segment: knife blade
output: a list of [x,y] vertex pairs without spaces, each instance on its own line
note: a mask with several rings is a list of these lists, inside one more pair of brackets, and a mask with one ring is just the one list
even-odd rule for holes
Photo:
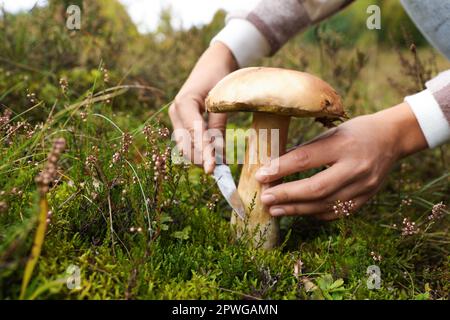
[[240,218],[244,220],[246,216],[246,212],[244,206],[240,197],[237,190],[236,185],[233,179],[229,166],[224,164],[216,164],[213,174],[215,180],[221,192],[229,204]]

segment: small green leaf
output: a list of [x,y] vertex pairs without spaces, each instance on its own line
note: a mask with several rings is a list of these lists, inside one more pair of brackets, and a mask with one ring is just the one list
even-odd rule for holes
[[160,228],[162,231],[167,231],[169,228],[169,226],[165,224],[162,224],[161,223]]
[[160,222],[163,224],[167,222],[171,222],[173,221],[172,217],[166,214],[163,214],[160,218]]
[[173,232],[171,236],[177,239],[184,240],[188,240],[189,238],[189,234],[191,230],[191,228],[192,227],[188,226],[183,229],[184,230]]
[[341,279],[338,279],[331,284],[328,289],[331,290],[337,289],[337,288],[341,287],[344,283],[343,279],[339,278]]
[[325,274],[317,279],[317,283],[320,288],[320,289],[324,290],[328,290],[333,283],[333,279],[331,275],[329,274]]

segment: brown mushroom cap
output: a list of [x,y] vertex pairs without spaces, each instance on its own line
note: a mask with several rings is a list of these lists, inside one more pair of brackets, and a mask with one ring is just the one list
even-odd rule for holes
[[345,115],[341,98],[331,86],[319,78],[307,73],[291,70],[275,68],[253,67],[238,70],[226,76],[210,91],[205,101],[207,110],[215,113],[241,111],[274,113],[282,115],[300,117],[316,117],[339,118]]

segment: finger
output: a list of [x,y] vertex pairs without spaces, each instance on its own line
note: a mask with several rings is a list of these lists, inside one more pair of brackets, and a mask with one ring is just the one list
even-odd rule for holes
[[293,147],[289,148],[286,152],[290,152],[300,147],[304,146],[309,145],[318,141],[321,140],[325,139],[335,134],[336,133],[337,127],[329,129],[328,130],[318,135],[312,139]]
[[174,104],[174,112],[181,123],[181,125],[189,134],[191,138],[191,146],[194,150],[192,157],[193,163],[197,165],[203,165],[203,159],[202,155],[204,134],[206,126],[202,116],[203,108],[203,100],[196,96],[184,96],[177,98]]
[[220,113],[208,113],[208,129],[206,132],[206,142],[203,149],[203,166],[206,173],[211,173],[214,169],[216,162],[216,153],[220,160],[225,160],[224,145],[225,131],[227,115]]
[[284,215],[313,215],[326,213],[333,209],[333,208],[339,200],[342,203],[354,199],[358,199],[360,196],[368,194],[363,187],[362,189],[360,183],[353,183],[332,195],[322,200],[313,201],[309,202],[303,202],[280,204],[275,205],[270,207],[269,210],[270,213],[275,216]]
[[269,165],[263,167],[257,171],[255,178],[262,183],[266,183],[278,180],[287,175],[333,163],[333,162],[337,161],[338,155],[335,140],[332,136],[317,141],[313,143],[301,146],[277,159],[271,161]]
[[182,153],[183,157],[192,162],[194,158],[201,158],[201,154],[193,148],[192,139],[189,132],[184,128],[182,122],[178,116],[175,105],[171,105],[169,108],[169,116],[173,126],[172,141],[173,139],[176,143],[178,150]]
[[261,196],[261,201],[266,205],[270,205],[294,202],[312,201],[325,198],[339,190],[358,178],[352,175],[352,169],[348,163],[341,163],[337,163],[329,168],[316,174],[312,177],[292,182],[281,184],[268,189],[263,192]]
[[[173,127],[172,138],[176,143],[177,148],[182,155],[185,156],[189,154],[188,149],[190,151],[191,147],[191,143],[185,139],[183,125],[181,121],[177,115],[175,106],[173,103],[169,108],[168,113]],[[191,161],[190,157],[185,157],[190,161]]]
[[[370,199],[371,195],[365,194],[357,197],[353,200],[341,201],[339,206],[336,202],[334,204],[328,205],[324,211],[321,209],[316,212],[317,206],[313,206],[309,208],[308,204],[292,204],[280,206],[275,207],[270,210],[271,215],[276,216],[291,216],[295,215],[312,216],[320,220],[332,220],[353,214],[361,207]],[[305,214],[306,210],[310,210],[308,214]]]

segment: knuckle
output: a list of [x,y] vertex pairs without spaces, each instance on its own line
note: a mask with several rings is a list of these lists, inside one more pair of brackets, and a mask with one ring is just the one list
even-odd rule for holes
[[185,101],[185,97],[183,96],[177,95],[174,100],[171,106],[172,107],[173,105],[173,109],[176,113],[178,111],[181,106],[182,106],[184,101]]
[[359,170],[361,174],[366,175],[370,173],[372,168],[372,166],[370,162],[368,161],[362,161],[359,165]]
[[177,95],[169,108],[169,116],[171,111],[173,115],[175,115],[179,114],[181,109],[185,103],[187,99],[188,98],[184,95]]
[[362,166],[361,170],[363,174],[367,174],[366,175],[371,173],[373,168],[372,164],[368,161],[364,161],[362,165]]
[[351,150],[357,146],[357,139],[353,134],[348,132],[343,131],[341,132],[340,133],[340,148],[342,148],[344,150]]
[[191,105],[192,101],[193,103],[199,106],[203,105],[203,99],[200,95],[193,93],[187,92],[189,93],[185,93],[179,94],[175,97],[174,102],[175,105],[177,109],[181,108],[184,105]]
[[379,181],[378,177],[374,176],[375,177],[370,177],[367,181],[366,186],[368,190],[372,190],[378,187]]
[[319,198],[326,196],[327,192],[327,188],[325,184],[323,182],[317,181],[311,181],[310,179],[309,186],[309,190],[312,194],[314,197]]
[[178,94],[175,98],[172,105],[173,105],[175,109],[179,108],[183,103],[186,99],[186,97],[187,96],[183,95]]
[[177,114],[176,105],[175,103],[172,103],[169,107],[168,111],[169,117],[173,118],[176,117]]
[[289,193],[284,190],[280,190],[278,196],[276,197],[279,203],[289,202],[291,199],[291,197]]
[[309,152],[303,149],[298,149],[293,152],[293,154],[294,160],[296,164],[296,167],[300,169],[308,167],[308,166],[310,162],[310,157]]

